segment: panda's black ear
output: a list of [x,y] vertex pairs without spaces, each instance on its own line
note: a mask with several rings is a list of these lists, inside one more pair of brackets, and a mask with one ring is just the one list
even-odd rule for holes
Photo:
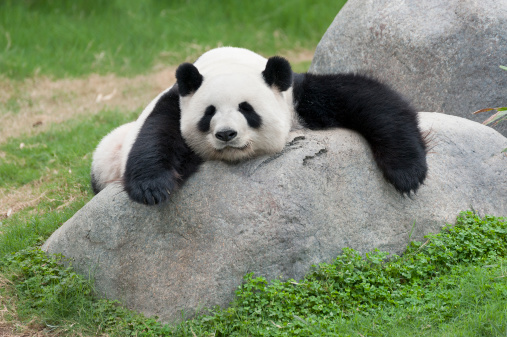
[[275,56],[268,59],[265,70],[262,73],[264,79],[267,84],[272,87],[272,86],[276,87],[280,91],[285,91],[289,89],[292,85],[292,79],[293,73],[289,62],[284,58],[279,56]]
[[197,91],[197,90],[201,85],[203,80],[203,76],[199,72],[197,68],[191,63],[182,63],[176,71],[176,77],[179,90],[179,94],[182,96],[186,96],[193,93]]

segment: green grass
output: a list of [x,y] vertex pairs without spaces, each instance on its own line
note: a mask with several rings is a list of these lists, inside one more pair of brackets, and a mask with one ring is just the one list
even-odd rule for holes
[[314,49],[327,28],[346,0],[325,0],[321,1],[299,0],[282,2],[274,0],[244,1],[175,0],[169,1],[147,0],[72,0],[2,0],[0,4],[0,73],[11,78],[24,78],[39,74],[58,77],[83,75],[96,72],[101,74],[111,72],[127,75],[142,73],[150,70],[156,64],[178,64],[186,60],[193,60],[207,49],[223,45],[246,47],[269,56],[283,50],[292,50],[300,48]]
[[92,283],[36,249],[27,249],[5,256],[1,261],[2,271],[15,285],[2,291],[18,298],[18,313],[26,319],[36,317],[49,326],[58,326],[61,332],[76,332],[88,334],[105,333],[114,336],[273,336],[503,336],[507,333],[507,220],[488,216],[482,218],[470,212],[459,217],[455,227],[447,227],[440,234],[428,236],[425,244],[413,242],[402,257],[394,256],[386,260],[387,254],[375,251],[362,258],[356,251],[347,249],[330,264],[319,264],[303,281],[275,280],[268,283],[263,277],[245,276],[245,283],[236,291],[236,298],[228,309],[212,309],[211,314],[202,315],[177,325],[164,325],[123,308],[116,302],[99,300],[94,296]]

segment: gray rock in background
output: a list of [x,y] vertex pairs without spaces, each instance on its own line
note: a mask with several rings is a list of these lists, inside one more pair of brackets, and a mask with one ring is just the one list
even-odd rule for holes
[[428,156],[429,174],[425,184],[413,199],[402,197],[383,179],[363,138],[348,130],[311,131],[297,132],[281,154],[254,159],[237,165],[208,161],[167,204],[153,207],[132,203],[119,186],[110,186],[96,196],[50,237],[42,248],[51,253],[60,253],[72,259],[74,267],[83,274],[94,276],[97,290],[108,298],[119,299],[129,307],[160,318],[164,321],[181,320],[181,310],[191,316],[198,307],[227,306],[244,275],[250,271],[270,279],[278,277],[301,279],[313,264],[332,261],[344,247],[351,247],[363,253],[376,249],[401,254],[406,246],[413,226],[412,240],[419,240],[429,232],[436,233],[446,223],[453,223],[460,211],[473,208],[482,214],[507,215],[507,154],[500,151],[507,147],[507,139],[492,129],[464,119],[436,113],[421,113],[422,129],[431,131],[431,151]]
[[[369,70],[377,77],[390,84],[413,102],[417,109],[425,111],[437,111],[482,122],[489,117],[491,113],[471,114],[478,109],[507,106],[507,71],[500,69],[500,65],[507,66],[507,1],[489,0],[423,0],[349,0],[338,14],[317,47],[310,72],[321,73]],[[507,137],[507,122],[494,127]]]

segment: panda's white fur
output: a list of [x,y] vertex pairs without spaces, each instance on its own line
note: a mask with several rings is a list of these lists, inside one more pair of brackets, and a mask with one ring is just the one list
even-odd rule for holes
[[103,138],[94,152],[91,170],[97,185],[96,188],[101,190],[107,186],[111,182],[119,181],[122,175],[122,169],[124,166],[124,161],[123,152],[127,152],[131,146],[125,151],[124,142],[127,134],[134,128],[135,122],[130,122],[116,128]]
[[168,199],[174,189],[198,169],[203,160],[239,161],[255,156],[279,152],[285,146],[290,129],[300,123],[311,129],[343,127],[355,130],[365,137],[371,148],[375,159],[384,176],[399,192],[409,194],[416,191],[425,179],[427,171],[425,141],[419,130],[416,111],[398,93],[376,80],[363,75],[351,74],[334,74],[322,75],[293,73],[288,62],[280,57],[265,58],[251,51],[242,48],[224,47],[211,50],[202,55],[194,64],[182,63],[176,73],[177,83],[160,94],[145,108],[137,120],[119,127],[105,137],[94,152],[91,175],[93,189],[96,194],[111,182],[120,181],[133,201],[155,205]]

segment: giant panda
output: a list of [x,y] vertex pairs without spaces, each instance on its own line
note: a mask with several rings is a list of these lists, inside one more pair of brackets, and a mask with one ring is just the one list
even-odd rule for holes
[[121,182],[132,201],[150,205],[162,203],[206,160],[240,161],[257,156],[277,153],[284,148],[291,129],[300,126],[313,130],[341,127],[357,131],[368,141],[375,160],[385,179],[404,195],[415,193],[424,181],[427,173],[425,140],[418,126],[417,113],[406,100],[388,86],[367,76],[353,73],[320,75],[308,73],[294,73],[287,59],[276,56],[267,59],[247,49],[227,47],[207,51],[193,63],[183,63],[176,70],[176,83],[156,97],[144,110],[137,120],[119,127],[106,136],[99,144],[93,155],[91,178],[93,191],[97,193],[110,183]]

